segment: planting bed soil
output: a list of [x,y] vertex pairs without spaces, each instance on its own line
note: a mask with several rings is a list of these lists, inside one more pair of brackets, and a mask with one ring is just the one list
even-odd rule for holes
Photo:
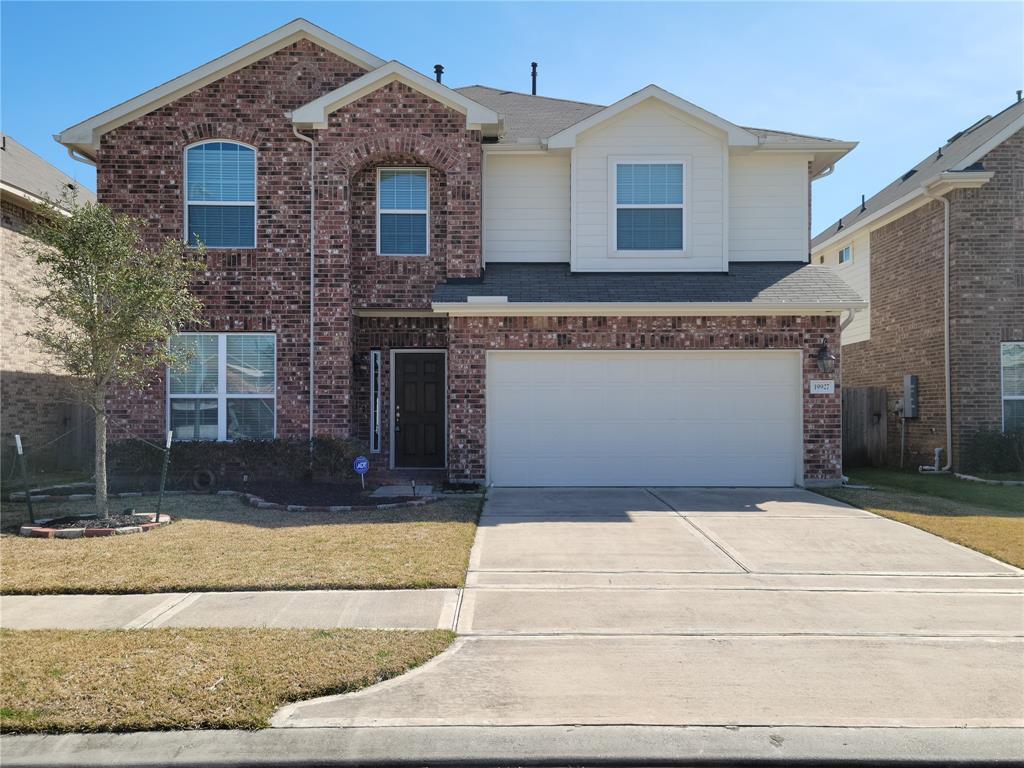
[[341,484],[318,482],[259,481],[246,483],[235,488],[241,492],[254,495],[268,502],[282,504],[322,507],[337,506],[372,506],[385,503],[391,504],[409,501],[415,498],[411,496],[373,498],[369,495],[374,489],[370,486],[364,491],[360,484]]
[[127,514],[113,515],[105,518],[69,516],[46,521],[46,527],[51,528],[64,529],[87,528],[115,528],[138,525],[141,519],[133,514]]

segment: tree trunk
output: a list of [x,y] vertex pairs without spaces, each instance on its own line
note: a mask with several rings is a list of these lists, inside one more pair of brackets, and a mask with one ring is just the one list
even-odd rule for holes
[[107,443],[107,417],[105,409],[106,393],[104,388],[95,393],[95,498],[98,517],[103,518],[108,517],[107,468],[107,457],[106,453]]

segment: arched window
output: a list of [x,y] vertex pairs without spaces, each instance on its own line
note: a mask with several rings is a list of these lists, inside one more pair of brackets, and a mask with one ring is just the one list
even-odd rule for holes
[[225,141],[207,141],[188,147],[186,151],[186,234],[188,244],[194,246],[201,242],[208,248],[255,248],[256,228],[256,150],[240,143]]

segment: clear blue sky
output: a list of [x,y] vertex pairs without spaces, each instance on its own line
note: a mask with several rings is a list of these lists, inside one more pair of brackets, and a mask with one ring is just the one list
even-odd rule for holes
[[1024,85],[1024,3],[662,3],[658,4],[590,3],[217,3],[2,2],[2,129],[83,183],[94,187],[93,169],[69,159],[52,134],[203,63],[300,15],[385,59],[395,58],[428,75],[435,63],[445,64],[447,85],[483,84],[516,90],[529,88],[529,61],[540,62],[539,93],[607,105],[652,82],[735,123],[859,141],[861,145],[837,166],[836,173],[814,185],[814,232],[855,206],[862,192],[871,195],[963,127],[1008,105]]

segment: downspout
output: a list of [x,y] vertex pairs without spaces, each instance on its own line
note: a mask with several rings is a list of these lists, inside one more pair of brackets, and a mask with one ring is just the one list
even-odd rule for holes
[[315,348],[315,202],[315,164],[316,156],[315,151],[316,145],[314,139],[299,132],[294,125],[292,129],[294,135],[301,140],[308,143],[310,147],[310,206],[309,255],[309,288],[310,292],[309,309],[309,370],[308,374],[309,398],[309,439],[311,447],[315,436],[314,420]]
[[922,187],[923,194],[933,200],[940,201],[944,207],[943,273],[944,277],[944,315],[943,319],[944,333],[945,398],[946,434],[946,465],[939,469],[937,460],[934,468],[921,467],[922,471],[949,472],[952,467],[952,418],[950,330],[950,202],[945,196],[935,195],[926,188]]

